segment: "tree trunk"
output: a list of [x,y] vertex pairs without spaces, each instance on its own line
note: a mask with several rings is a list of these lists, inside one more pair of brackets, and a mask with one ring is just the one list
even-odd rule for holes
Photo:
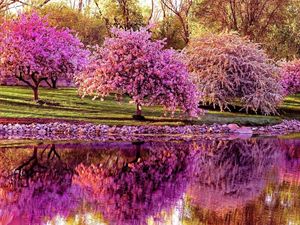
[[137,116],[141,116],[142,114],[142,109],[141,104],[137,103],[136,110],[136,114]]
[[57,79],[51,78],[52,86],[53,89],[57,89]]
[[83,7],[83,0],[79,0],[78,9],[79,12],[81,12]]
[[[55,156],[60,160],[61,159],[59,154],[57,153],[56,149],[56,145],[54,144],[52,144],[50,150],[48,154],[48,159],[53,159]],[[51,157],[52,155],[52,158]]]
[[144,143],[143,141],[139,141],[137,142],[132,142],[132,144],[136,146],[136,152],[135,157],[136,155],[135,159],[130,162],[130,163],[134,163],[138,162],[139,158],[141,158],[141,147]]
[[32,90],[33,88],[34,98],[35,101],[39,100],[39,98],[38,87],[33,87]]
[[46,83],[50,88],[57,89],[57,78],[55,78],[51,77],[50,80],[50,82],[47,78],[45,81]]

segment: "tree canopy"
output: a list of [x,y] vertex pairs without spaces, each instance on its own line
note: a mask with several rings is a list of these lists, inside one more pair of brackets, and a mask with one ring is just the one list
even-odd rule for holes
[[83,44],[67,29],[60,30],[50,26],[45,18],[37,16],[39,14],[24,14],[13,20],[8,20],[3,23],[0,28],[0,60],[1,81],[8,79],[17,82],[21,82],[33,89],[34,95],[34,100],[38,100],[38,89],[42,81],[56,80],[62,77],[68,79],[75,73],[82,69],[88,62],[88,51],[83,48]]
[[190,79],[188,73],[186,66],[179,59],[178,53],[172,50],[164,49],[165,42],[161,41],[151,41],[151,34],[144,29],[140,31],[135,31],[131,30],[127,31],[115,29],[112,32],[114,36],[105,40],[104,45],[94,51],[92,62],[88,70],[82,72],[75,78],[79,87],[79,92],[83,95],[90,95],[98,97],[104,97],[112,93],[120,95],[128,95],[137,105],[137,115],[141,114],[140,107],[143,105],[163,105],[166,111],[175,112],[177,108],[181,109],[183,113],[193,117],[198,115],[197,93],[194,85]]

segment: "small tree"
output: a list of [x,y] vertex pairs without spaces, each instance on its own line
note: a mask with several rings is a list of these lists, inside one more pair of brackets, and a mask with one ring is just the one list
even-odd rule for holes
[[31,15],[24,14],[13,20],[8,20],[3,23],[0,28],[0,62],[1,80],[10,79],[17,80],[31,87],[34,93],[34,100],[38,100],[38,89],[42,80],[47,82],[51,80],[55,86],[58,78],[71,79],[72,75],[82,69],[87,63],[88,52],[83,49],[83,45],[77,38],[73,36],[69,30],[59,30],[53,27],[49,26],[45,18],[39,16],[34,13]]
[[295,94],[299,92],[300,92],[300,60],[295,60],[293,61],[288,63],[284,63],[282,67],[281,73],[282,83],[283,86],[285,91],[285,94]]
[[198,112],[198,101],[196,89],[192,82],[190,81],[186,67],[177,57],[176,51],[170,50],[164,50],[164,41],[150,41],[151,34],[144,29],[140,31],[126,31],[114,29],[112,31],[114,37],[105,40],[103,47],[96,49],[93,55],[93,62],[88,69],[76,77],[77,84],[79,84],[79,93],[82,95],[90,95],[98,97],[104,97],[112,93],[116,93],[120,95],[129,95],[137,105],[137,115],[141,116],[141,105],[163,105],[167,111],[175,112],[176,108],[180,108],[182,111],[190,116],[197,116]]
[[268,114],[277,113],[276,107],[281,103],[283,90],[280,81],[277,68],[266,55],[263,50],[259,49],[257,45],[247,40],[241,38],[236,35],[228,34],[222,34],[220,35],[208,35],[191,41],[189,46],[186,48],[187,58],[189,68],[192,73],[199,90],[203,95],[201,100],[204,104],[207,103],[220,106],[221,110],[228,109],[228,106],[239,101],[242,105],[246,112],[250,109],[256,112],[260,112],[266,115]]

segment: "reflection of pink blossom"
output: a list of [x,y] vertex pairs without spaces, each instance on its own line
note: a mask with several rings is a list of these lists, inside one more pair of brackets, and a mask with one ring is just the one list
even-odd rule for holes
[[[8,172],[3,171],[0,181],[0,209],[6,209],[2,212],[5,219],[9,214],[12,221],[25,220],[27,224],[39,224],[43,221],[58,215],[65,217],[73,213],[79,203],[78,189],[71,184],[73,172],[59,161],[53,161],[53,164],[48,165],[48,161],[44,161],[46,162],[35,167],[28,164],[29,169],[25,168],[8,176],[4,176]],[[33,165],[37,165],[38,161],[33,161]]]
[[[20,218],[23,220],[26,218],[29,221],[28,224],[38,224],[43,221],[47,219],[52,218],[57,215],[65,217],[75,212],[76,207],[78,204],[78,196],[77,192],[75,188],[65,189],[60,186],[60,184],[55,184],[50,181],[38,181],[30,184],[30,186],[17,190],[5,191],[6,198],[0,198],[0,208],[5,209],[6,213],[11,211],[11,216],[13,220]],[[13,199],[11,199],[10,195],[14,195]]]
[[203,208],[209,209],[214,211],[234,209],[244,205],[251,200],[260,195],[265,185],[265,175],[269,172],[278,156],[278,142],[275,140],[248,139],[250,140],[218,141],[207,142],[202,147],[205,151],[200,163],[195,180],[195,184],[191,185],[189,192],[191,196],[193,204],[196,204]]
[[[18,166],[19,176],[12,176],[11,162],[0,168],[0,223],[20,224],[20,220],[26,224],[40,224],[60,216],[66,220],[77,215],[95,214],[111,224],[145,224],[149,218],[162,222],[165,214],[172,213],[178,202],[191,203],[191,208],[195,207],[200,211],[211,212],[210,218],[220,212],[228,212],[237,208],[242,208],[249,202],[258,198],[265,186],[265,177],[271,168],[282,169],[284,181],[288,181],[286,172],[295,174],[299,168],[297,148],[298,144],[297,140],[284,141],[276,139],[220,140],[199,139],[192,141],[172,141],[164,142],[160,139],[157,141],[128,143],[130,142],[107,142],[65,143],[55,144],[57,150],[56,160],[48,160],[49,151],[43,154],[46,158],[38,157],[39,166],[32,170],[28,170],[31,166],[26,163],[26,168]],[[9,154],[5,154],[5,148],[0,150],[1,158],[9,159]],[[54,152],[54,145],[49,145]],[[50,159],[54,156],[53,151]]]
[[283,139],[281,140],[280,141],[280,147],[282,152],[281,154],[281,158],[279,172],[280,172],[281,180],[287,181],[291,183],[293,183],[300,184],[300,140],[298,139]]
[[83,188],[86,194],[86,198],[93,204],[96,210],[102,212],[104,218],[114,224],[145,224],[148,217],[156,215],[164,209],[168,211],[183,196],[187,183],[193,174],[194,165],[193,160],[195,160],[197,151],[192,144],[183,143],[147,143],[143,145],[135,160],[121,165],[115,164],[108,167],[104,164],[87,166],[81,165],[77,168],[78,176],[74,177],[74,182]]

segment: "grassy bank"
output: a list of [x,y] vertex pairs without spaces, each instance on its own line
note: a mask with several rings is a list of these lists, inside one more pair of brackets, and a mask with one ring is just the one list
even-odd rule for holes
[[[162,117],[162,107],[143,107],[143,113],[148,120],[144,122],[139,122],[132,119],[135,109],[135,105],[128,103],[128,98],[121,103],[116,102],[112,96],[103,101],[97,100],[94,101],[90,98],[79,99],[75,88],[69,88],[56,90],[40,88],[40,99],[55,103],[55,105],[39,105],[32,101],[32,93],[31,89],[24,87],[14,87],[0,86],[0,118],[42,118],[55,119],[74,120],[113,125],[136,125],[141,124],[164,125],[183,125],[191,122],[175,118]],[[210,111],[204,116],[192,122],[193,124],[212,123],[236,123],[246,125],[263,125],[277,123],[286,118],[293,118],[300,119],[300,94],[286,98],[281,108],[282,113],[281,116],[271,116],[249,115],[241,113],[237,113]]]

